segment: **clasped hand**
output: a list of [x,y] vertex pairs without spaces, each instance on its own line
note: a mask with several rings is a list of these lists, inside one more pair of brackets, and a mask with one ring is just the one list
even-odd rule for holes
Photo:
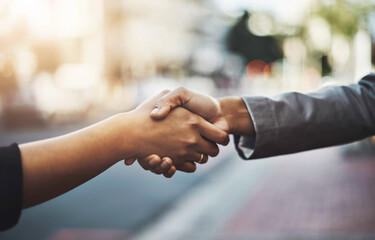
[[139,120],[137,124],[134,128],[137,139],[133,144],[137,148],[133,157],[125,160],[125,164],[130,165],[138,159],[139,164],[146,170],[150,170],[157,174],[164,174],[165,177],[172,177],[177,170],[188,172],[194,172],[196,169],[196,161],[202,164],[207,162],[209,156],[214,157],[218,155],[219,151],[217,144],[227,145],[229,141],[229,136],[227,132],[228,127],[224,118],[220,117],[220,107],[216,99],[204,95],[196,94],[193,98],[193,92],[182,88],[171,92],[165,91],[143,103],[134,110],[132,116]]
[[[140,149],[140,153],[132,158],[125,159],[125,165],[131,165],[138,159],[139,164],[146,170],[149,170],[156,174],[161,174],[169,178],[173,176],[177,170],[185,172],[194,172],[196,169],[196,163],[203,164],[207,162],[209,156],[214,157],[218,155],[219,151],[217,144],[227,145],[229,141],[229,124],[222,111],[219,101],[209,96],[193,92],[184,88],[180,88],[172,92],[165,91],[141,104],[135,111],[142,115],[149,114],[152,119],[148,119],[147,124],[142,124],[140,136],[139,140],[140,144],[135,146],[145,146]],[[145,153],[152,153],[146,156]],[[150,134],[155,136],[150,137]]]

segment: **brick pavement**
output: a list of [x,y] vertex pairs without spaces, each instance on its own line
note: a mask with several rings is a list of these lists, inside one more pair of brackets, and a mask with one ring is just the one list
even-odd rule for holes
[[215,239],[326,239],[375,239],[375,158],[355,158],[345,159],[338,153],[337,148],[324,149],[326,150],[315,151],[299,154],[283,156],[274,159],[267,176],[263,178],[257,192],[249,196],[242,206],[228,218],[216,235]]

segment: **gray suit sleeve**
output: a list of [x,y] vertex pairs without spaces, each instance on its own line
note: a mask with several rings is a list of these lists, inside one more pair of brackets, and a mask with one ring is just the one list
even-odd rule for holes
[[255,137],[234,136],[236,148],[240,156],[245,159],[254,159],[292,153],[319,148],[348,143],[375,135],[375,74],[370,74],[361,79],[359,83],[347,86],[327,87],[313,93],[305,94],[292,92],[279,95],[270,98],[264,97],[243,97],[253,121],[256,133]]

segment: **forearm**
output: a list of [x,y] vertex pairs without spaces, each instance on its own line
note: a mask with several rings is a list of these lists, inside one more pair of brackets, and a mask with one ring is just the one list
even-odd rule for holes
[[255,136],[254,126],[248,109],[245,103],[242,98],[238,97],[226,97],[224,98],[218,99],[220,105],[220,109],[222,114],[228,123],[229,133],[232,134],[248,136]]
[[127,132],[118,131],[127,129],[121,125],[127,124],[123,116],[117,115],[92,126],[67,135],[46,140],[20,145],[22,158],[24,194],[23,203],[24,208],[32,206],[48,200],[64,193],[72,189],[96,176],[120,160],[131,156],[131,139],[124,137],[127,136]]

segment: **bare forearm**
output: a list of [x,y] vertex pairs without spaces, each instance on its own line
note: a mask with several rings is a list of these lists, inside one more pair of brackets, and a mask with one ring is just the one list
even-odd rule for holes
[[119,131],[119,125],[123,124],[122,117],[116,116],[97,124],[67,135],[46,140],[20,145],[21,154],[22,156],[24,191],[24,208],[32,206],[48,200],[64,193],[72,189],[96,176],[120,160],[128,157],[131,153],[123,147],[128,145],[124,140],[127,133]]
[[220,104],[221,111],[229,126],[229,133],[232,134],[250,136],[254,136],[255,134],[253,123],[251,119],[250,115],[245,103],[242,98],[238,97],[225,97],[218,100]]

